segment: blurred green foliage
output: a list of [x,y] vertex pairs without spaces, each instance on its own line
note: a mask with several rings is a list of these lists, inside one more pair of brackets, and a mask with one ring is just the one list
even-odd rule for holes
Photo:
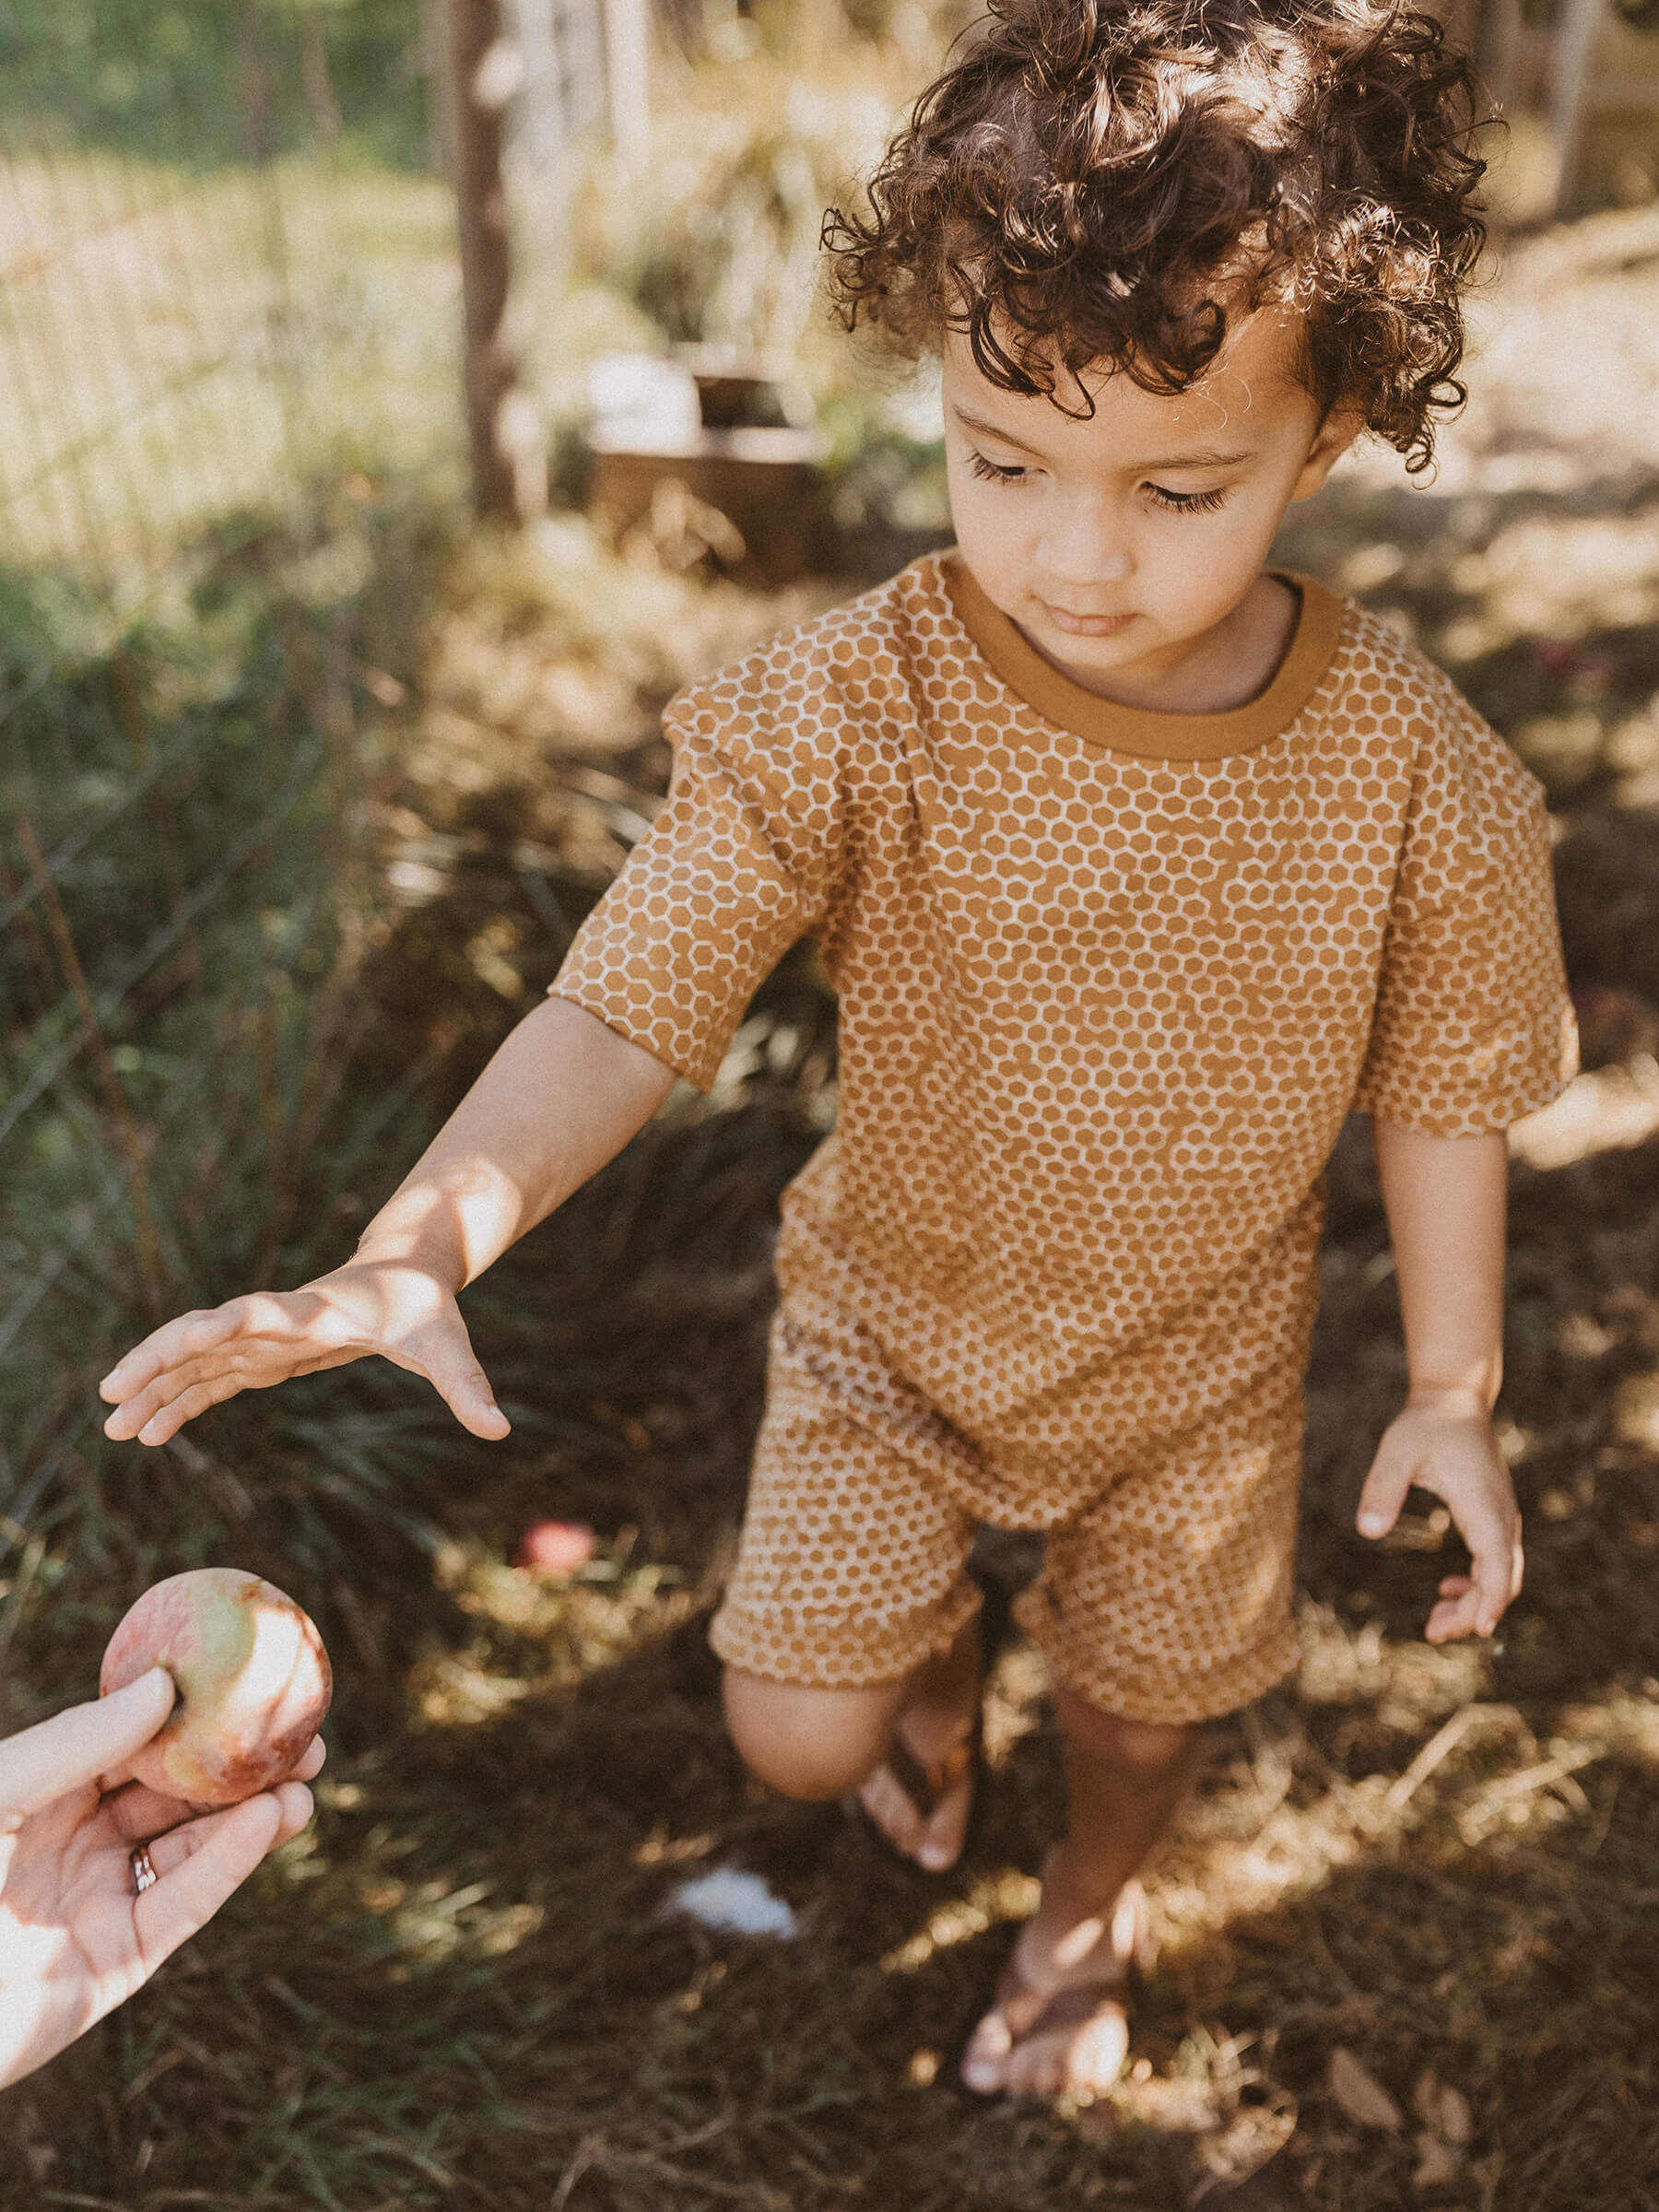
[[5,0],[0,6],[0,125],[11,146],[73,143],[206,166],[267,157],[316,138],[343,137],[367,153],[397,166],[422,166],[429,156],[427,68],[419,0],[190,0],[157,6],[141,0]]

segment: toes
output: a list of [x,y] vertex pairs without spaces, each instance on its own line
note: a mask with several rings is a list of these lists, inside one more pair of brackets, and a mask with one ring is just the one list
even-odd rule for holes
[[1105,2094],[1119,2078],[1127,2057],[1130,2035],[1124,2008],[1107,1998],[1093,2016],[1077,2028],[1017,2036],[1005,2011],[999,2006],[979,2021],[966,2047],[959,2070],[964,2086],[979,2095],[1005,2093],[1035,2100],[1050,2100],[1062,2095],[1086,2099]]
[[924,1833],[913,1805],[885,1768],[878,1768],[859,1790],[859,1799],[867,1814],[896,1849],[908,1855],[917,1855]]
[[930,1871],[945,1872],[959,1859],[965,1841],[971,1796],[968,1787],[950,1793],[922,1829],[914,1853],[919,1864]]
[[888,1770],[882,1766],[858,1790],[859,1802],[893,1847],[929,1872],[947,1872],[959,1859],[965,1839],[971,1795],[971,1783],[951,1792],[924,1822],[912,1797]]
[[1063,2087],[1072,2095],[1100,2095],[1118,2080],[1128,2054],[1128,2019],[1120,2007],[1107,2006],[1075,2035],[1065,2055]]
[[1009,2057],[1015,2043],[1008,2023],[1000,2010],[994,2010],[979,2021],[965,2050],[959,2070],[964,2085],[978,2094],[994,2095],[1006,2087]]

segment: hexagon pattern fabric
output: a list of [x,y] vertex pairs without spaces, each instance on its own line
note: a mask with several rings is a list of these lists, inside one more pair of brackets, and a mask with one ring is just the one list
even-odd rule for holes
[[1573,1065],[1540,788],[1444,677],[1366,612],[1303,579],[1294,641],[1265,692],[1230,713],[1159,715],[1103,701],[1052,668],[947,554],[774,641],[670,707],[675,777],[663,813],[581,931],[553,986],[700,1086],[710,1083],[756,986],[797,936],[818,937],[841,1005],[839,1125],[785,1194],[769,1399],[739,1566],[712,1634],[727,1659],[770,1677],[841,1687],[895,1678],[952,1635],[974,1600],[961,1566],[975,1521],[1051,1530],[1048,1564],[1021,1617],[1075,1688],[1132,1718],[1193,1719],[1244,1702],[1293,1665],[1289,1603],[1300,1405],[1326,1156],[1352,1107],[1448,1137],[1498,1129],[1554,1097]]

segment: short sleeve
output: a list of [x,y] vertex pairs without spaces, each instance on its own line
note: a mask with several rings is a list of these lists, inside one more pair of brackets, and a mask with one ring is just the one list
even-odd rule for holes
[[800,713],[789,685],[774,688],[764,662],[747,665],[672,701],[664,722],[675,756],[669,795],[655,821],[577,934],[549,992],[576,1003],[700,1088],[709,1088],[754,992],[790,946],[818,924],[837,865],[841,810],[832,715]]
[[1576,1037],[1564,974],[1549,854],[1548,826],[1542,788],[1474,711],[1452,692],[1420,762],[1385,935],[1373,1025],[1354,1103],[1358,1109],[1436,1136],[1475,1135],[1503,1128],[1557,1096],[1576,1068]]

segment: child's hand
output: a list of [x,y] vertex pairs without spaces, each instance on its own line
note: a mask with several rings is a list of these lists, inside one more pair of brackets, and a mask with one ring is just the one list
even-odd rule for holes
[[1497,1448],[1488,1410],[1469,1396],[1413,1400],[1386,1429],[1359,1500],[1358,1525],[1360,1535],[1376,1539],[1394,1526],[1412,1484],[1441,1498],[1471,1552],[1471,1575],[1446,1577],[1424,1633],[1435,1644],[1474,1632],[1488,1637],[1523,1584],[1522,1524],[1509,1472]]
[[182,1316],[155,1331],[124,1358],[100,1384],[100,1395],[115,1408],[103,1426],[111,1439],[161,1445],[198,1413],[247,1389],[268,1387],[290,1377],[337,1366],[375,1352],[431,1382],[465,1429],[494,1441],[507,1435],[510,1424],[495,1402],[450,1288],[426,1269],[406,1262],[357,1261],[288,1294],[258,1293]]

